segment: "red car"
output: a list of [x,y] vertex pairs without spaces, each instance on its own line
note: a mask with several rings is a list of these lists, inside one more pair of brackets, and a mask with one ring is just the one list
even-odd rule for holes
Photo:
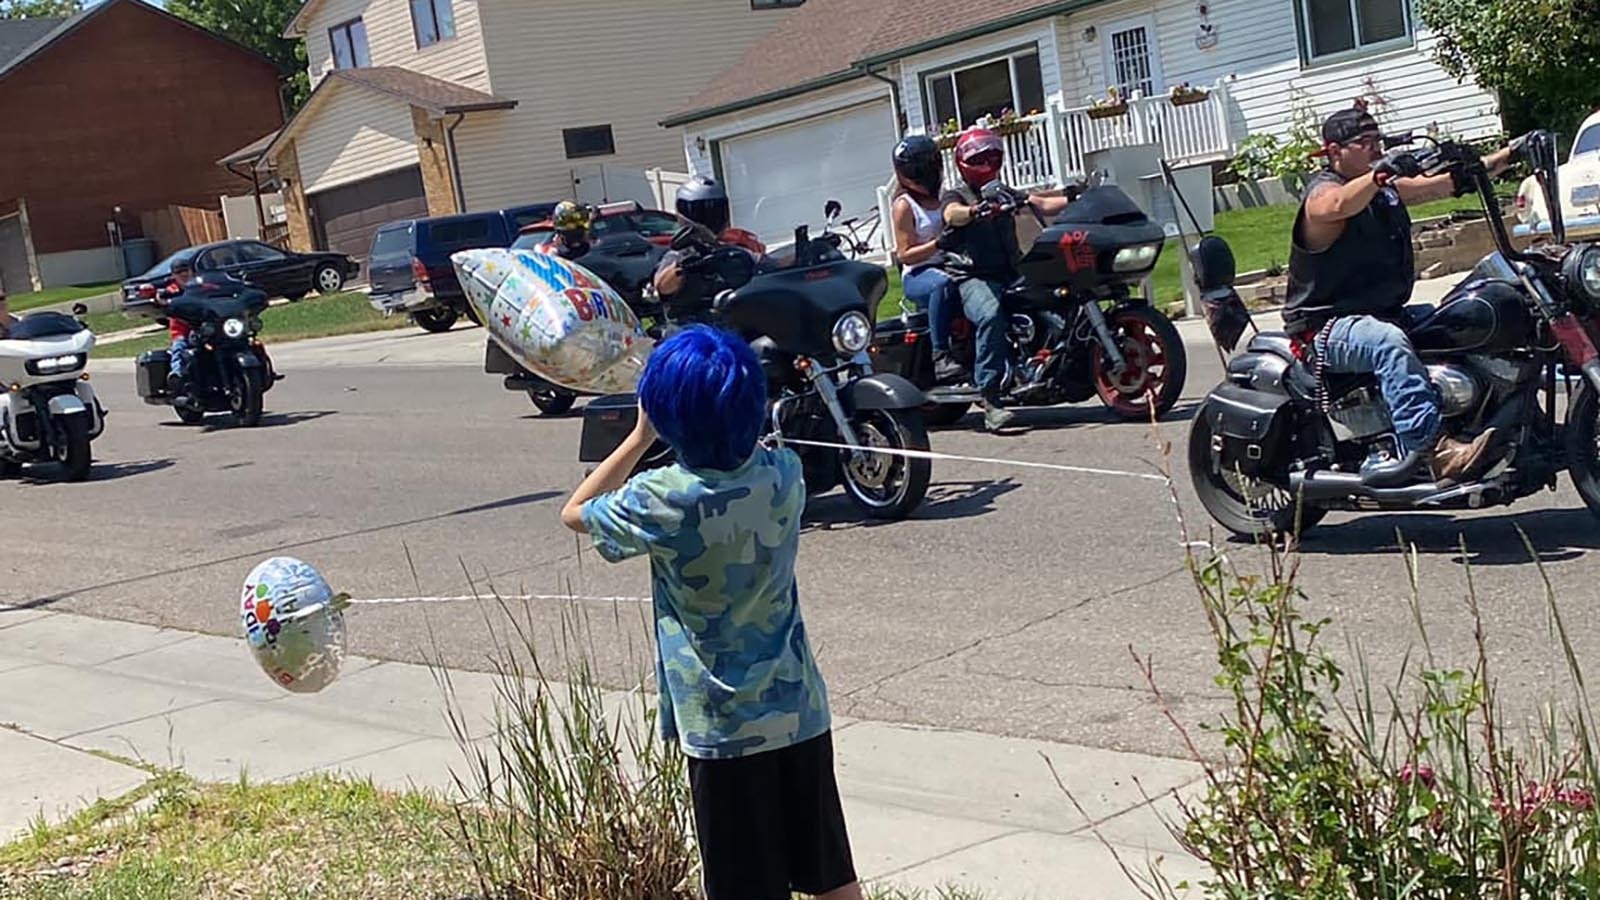
[[[659,246],[668,246],[679,225],[677,217],[671,213],[644,208],[635,202],[629,201],[598,206],[599,214],[592,223],[591,230],[596,240],[615,233],[634,233]],[[553,222],[547,218],[522,228],[511,247],[517,249],[533,249],[550,241],[554,234]]]

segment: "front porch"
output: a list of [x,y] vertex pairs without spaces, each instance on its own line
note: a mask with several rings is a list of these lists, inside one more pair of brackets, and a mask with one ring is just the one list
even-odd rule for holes
[[[1176,169],[1230,160],[1238,146],[1230,119],[1230,98],[1227,84],[1223,80],[1176,104],[1169,96],[1137,97],[1116,108],[1082,106],[1063,109],[1052,101],[1046,111],[998,128],[1007,146],[1003,178],[1007,184],[1020,189],[1056,189],[1087,178],[1085,158],[1094,151],[1140,144],[1161,145],[1165,159]],[[897,185],[893,177],[878,189],[879,214],[883,223],[892,220],[890,205]],[[953,187],[960,183],[952,146],[945,149],[945,187]],[[893,244],[888,228],[878,231],[885,250]]]

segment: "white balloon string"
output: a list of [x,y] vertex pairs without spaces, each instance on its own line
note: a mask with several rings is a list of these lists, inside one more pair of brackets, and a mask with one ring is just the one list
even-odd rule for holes
[[977,463],[1010,467],[1033,468],[1069,473],[1138,479],[1166,484],[1170,481],[1165,475],[1030,461],[969,456],[929,451],[867,446],[857,447],[842,444],[787,438],[780,438],[780,444],[793,445],[894,456],[905,458]]
[[394,605],[414,603],[446,603],[479,602],[489,600],[521,602],[562,601],[607,603],[650,603],[652,598],[633,596],[590,596],[566,594],[480,595],[406,597],[376,598],[353,598],[348,602],[353,605]]

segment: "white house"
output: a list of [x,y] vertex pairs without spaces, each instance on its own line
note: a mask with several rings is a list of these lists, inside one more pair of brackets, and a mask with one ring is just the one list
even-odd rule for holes
[[[929,130],[953,119],[962,126],[1009,108],[1028,118],[1008,138],[1012,183],[1054,186],[1080,175],[1085,152],[1142,141],[1161,143],[1168,158],[1184,165],[1226,160],[1246,134],[1288,132],[1298,109],[1317,120],[1363,96],[1387,128],[1440,128],[1473,139],[1500,131],[1496,98],[1472,83],[1458,83],[1433,62],[1434,37],[1417,25],[1409,0],[967,0],[810,0],[662,125],[682,128],[690,169],[724,178],[735,203],[735,224],[778,239],[800,221],[817,221],[825,195],[841,200],[848,214],[865,214],[878,206],[878,189],[890,179],[889,153],[899,134]],[[1168,92],[1182,83],[1208,92],[1198,103],[1174,104]],[[1091,110],[1113,87],[1132,99],[1126,110]]]
[[566,198],[650,200],[643,173],[652,167],[682,170],[682,138],[657,126],[662,112],[678,107],[789,15],[794,0],[403,0],[308,0],[286,28],[286,35],[305,39],[313,95],[281,131],[250,153],[258,168],[274,171],[283,187],[292,246],[327,247],[364,257],[372,232],[384,222],[407,217],[551,202]]

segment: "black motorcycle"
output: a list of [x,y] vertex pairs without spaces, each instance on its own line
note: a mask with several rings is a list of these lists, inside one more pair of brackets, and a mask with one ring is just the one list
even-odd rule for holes
[[[958,282],[979,277],[1007,285],[1000,298],[1007,317],[1008,364],[1001,395],[1008,404],[1045,406],[1098,399],[1123,419],[1148,421],[1152,414],[1165,415],[1180,397],[1187,374],[1186,352],[1181,337],[1168,318],[1129,290],[1146,279],[1157,263],[1165,240],[1165,232],[1116,186],[1096,186],[1083,191],[1053,223],[1048,223],[1015,191],[995,181],[984,189],[978,215],[1009,220],[1026,207],[1044,230],[1018,262],[975,261],[963,252],[966,227],[946,229],[954,248],[939,267]],[[948,425],[960,420],[979,397],[973,386],[937,386],[926,312],[906,303],[901,316],[877,324],[874,353],[880,368],[902,374],[926,390],[932,405],[926,415],[932,425]],[[976,360],[974,327],[963,317],[958,317],[950,334],[953,357],[970,368]]]
[[[615,290],[641,322],[659,319],[660,309],[654,298],[652,282],[655,269],[666,250],[636,234],[618,233],[600,238],[585,255],[572,260],[587,269]],[[484,369],[486,373],[505,375],[503,385],[508,390],[525,392],[543,415],[560,415],[571,409],[580,394],[556,385],[523,367],[490,337],[486,342]]]
[[[1560,208],[1554,139],[1538,131],[1524,144],[1522,155],[1532,166],[1554,217],[1554,242],[1526,253],[1515,250],[1505,229],[1491,179],[1475,149],[1459,143],[1421,138],[1412,159],[1425,174],[1453,173],[1480,196],[1497,246],[1438,307],[1416,314],[1407,330],[1441,398],[1446,431],[1464,439],[1498,428],[1485,473],[1457,484],[1435,482],[1421,454],[1399,457],[1391,419],[1373,376],[1320,373],[1311,336],[1261,332],[1228,364],[1226,381],[1212,391],[1193,423],[1188,451],[1193,484],[1206,510],[1223,527],[1243,537],[1311,528],[1331,510],[1388,511],[1471,509],[1509,503],[1556,486],[1557,474],[1567,469],[1586,505],[1600,516],[1600,296],[1600,246],[1566,243]],[[1213,238],[1196,255],[1196,273],[1207,296],[1230,291],[1233,259],[1225,244]],[[1567,396],[1565,423],[1558,422],[1557,398]]]
[[[927,401],[922,391],[899,375],[873,373],[867,352],[872,333],[870,315],[887,291],[887,275],[881,267],[844,258],[835,235],[811,240],[804,225],[797,229],[792,259],[760,261],[742,248],[719,245],[709,230],[696,226],[679,230],[671,246],[681,254],[680,269],[714,287],[716,300],[709,307],[675,304],[664,308],[668,333],[676,325],[702,321],[732,330],[751,342],[767,376],[773,437],[790,442],[802,460],[808,492],[820,495],[842,484],[851,500],[870,518],[902,519],[922,502],[932,476],[930,459],[866,452],[867,448],[927,452],[928,436],[920,411]],[[596,463],[610,454],[634,427],[637,398],[629,394],[599,398],[586,406],[579,460]],[[640,466],[646,468],[670,463],[670,451],[659,444]]]
[[172,406],[184,424],[200,424],[209,413],[229,412],[238,426],[254,427],[262,420],[264,395],[281,376],[276,375],[258,335],[262,329],[260,314],[269,306],[266,294],[258,289],[239,286],[228,289],[196,284],[169,302],[164,317],[175,317],[191,326],[189,364],[176,393],[169,388],[171,357],[166,349],[141,353],[136,364],[138,394],[146,404]]

